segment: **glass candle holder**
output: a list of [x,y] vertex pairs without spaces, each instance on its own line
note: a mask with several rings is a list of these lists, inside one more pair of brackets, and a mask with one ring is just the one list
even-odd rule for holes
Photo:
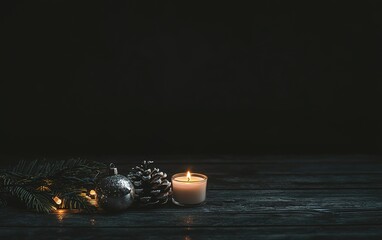
[[181,206],[196,206],[204,204],[206,199],[207,176],[202,174],[196,173],[191,173],[179,173],[172,176],[172,183],[173,193],[172,200],[174,204]]

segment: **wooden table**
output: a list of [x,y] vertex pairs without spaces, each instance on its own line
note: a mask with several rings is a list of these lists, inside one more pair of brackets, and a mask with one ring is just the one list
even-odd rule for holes
[[[220,156],[198,157],[172,156],[153,158],[159,168],[171,175],[177,172],[183,172],[188,166],[194,172],[201,172],[209,176],[207,198],[207,203],[203,206],[192,208],[182,208],[171,204],[155,209],[139,209],[133,208],[126,212],[114,215],[59,212],[46,215],[8,208],[0,209],[0,239],[22,238],[37,239],[70,239],[74,238],[85,239],[115,238],[134,239],[304,239],[382,239],[382,158],[377,156],[336,156],[302,157],[265,156],[261,157],[241,156]],[[143,158],[138,156],[123,157],[100,157],[96,160],[116,163],[121,173],[125,173]]]

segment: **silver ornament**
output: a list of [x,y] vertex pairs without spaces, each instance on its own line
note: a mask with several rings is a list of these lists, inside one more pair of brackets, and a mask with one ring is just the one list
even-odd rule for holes
[[110,176],[103,179],[99,182],[96,188],[98,204],[104,209],[110,211],[121,211],[125,210],[133,204],[134,200],[135,191],[133,185],[127,177],[118,174],[117,168],[115,168],[114,164],[110,164]]

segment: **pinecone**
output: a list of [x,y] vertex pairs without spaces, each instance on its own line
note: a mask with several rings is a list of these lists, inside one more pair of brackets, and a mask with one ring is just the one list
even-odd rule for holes
[[153,163],[153,161],[143,161],[142,165],[134,167],[128,176],[135,188],[135,201],[141,206],[151,206],[165,204],[168,200],[171,195],[172,191],[171,186],[171,182],[167,180],[167,174],[160,171],[158,168],[150,169],[149,165]]

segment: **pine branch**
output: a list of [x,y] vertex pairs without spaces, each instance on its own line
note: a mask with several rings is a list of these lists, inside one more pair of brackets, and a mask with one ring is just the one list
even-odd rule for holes
[[34,190],[21,186],[9,186],[7,185],[12,185],[12,181],[10,179],[6,179],[4,183],[4,190],[8,192],[11,196],[15,198],[24,204],[27,209],[32,209],[37,211],[38,212],[45,212],[47,213],[55,209],[56,209],[50,195],[42,192],[38,192]]
[[70,159],[68,160],[63,160],[52,162],[34,160],[28,163],[24,160],[20,161],[14,169],[7,172],[18,176],[22,176],[45,177],[47,178],[52,177],[58,177],[59,175],[72,174],[81,174],[97,169],[107,168],[104,164],[97,162],[91,162],[84,159]]
[[61,197],[63,197],[63,202],[62,206],[65,208],[70,209],[82,209],[89,213],[91,212],[95,212],[96,211],[96,207],[91,204],[90,203],[86,197],[80,195],[79,193],[73,192],[74,193],[65,194],[67,195]]
[[95,184],[95,178],[98,174],[106,171],[106,166],[99,162],[92,162],[80,159],[71,159],[53,162],[41,161],[36,160],[29,162],[21,161],[11,170],[1,170],[0,181],[0,206],[5,205],[9,196],[14,199],[24,204],[27,209],[32,209],[38,212],[49,212],[56,209],[57,205],[53,200],[54,196],[59,196],[62,200],[61,207],[72,209],[83,209],[89,212],[94,211],[94,206],[89,203],[88,199],[79,195],[84,188],[93,189]]

